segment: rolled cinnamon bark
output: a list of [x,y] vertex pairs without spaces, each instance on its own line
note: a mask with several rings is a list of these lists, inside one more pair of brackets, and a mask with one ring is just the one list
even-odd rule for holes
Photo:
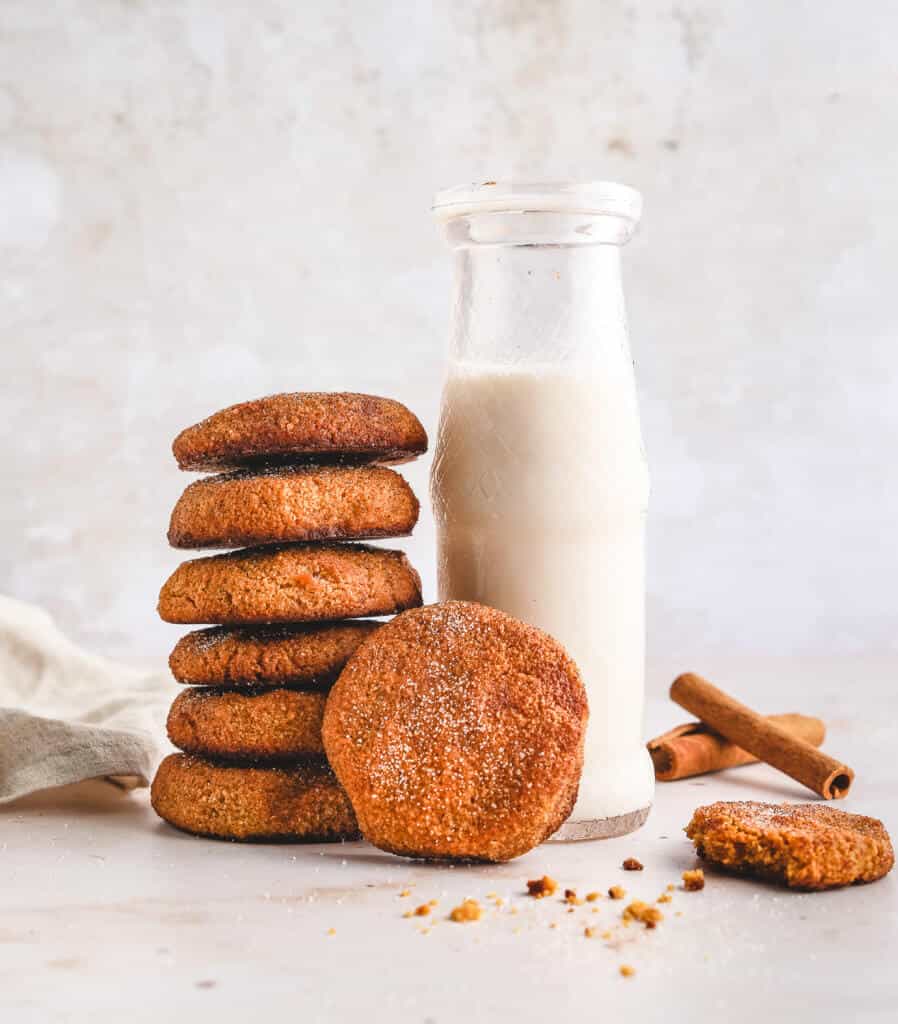
[[678,677],[670,687],[671,698],[729,740],[761,760],[770,764],[826,799],[840,799],[848,793],[855,774],[850,768],[790,733],[780,725],[761,716],[698,675],[688,673]]
[[[757,757],[731,742],[702,722],[696,721],[680,725],[649,741],[647,747],[654,764],[656,780],[672,781],[756,762]],[[791,733],[818,748],[825,738],[825,724],[818,718],[796,714],[765,716]]]

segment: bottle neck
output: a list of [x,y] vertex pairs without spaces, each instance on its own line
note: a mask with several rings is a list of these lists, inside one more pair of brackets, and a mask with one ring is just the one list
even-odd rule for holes
[[506,366],[539,365],[548,367],[591,366],[604,362],[609,353],[627,350],[627,322],[620,272],[619,246],[612,244],[540,244],[472,244],[456,247],[453,313],[450,335],[450,357],[453,362]]

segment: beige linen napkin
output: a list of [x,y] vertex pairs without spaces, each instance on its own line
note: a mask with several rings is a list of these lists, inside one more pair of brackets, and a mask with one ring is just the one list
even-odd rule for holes
[[164,720],[171,697],[172,678],[165,671],[140,671],[85,652],[66,638],[44,611],[32,606],[0,595],[0,804],[39,789],[100,777],[125,787],[146,785],[167,746],[164,736]]

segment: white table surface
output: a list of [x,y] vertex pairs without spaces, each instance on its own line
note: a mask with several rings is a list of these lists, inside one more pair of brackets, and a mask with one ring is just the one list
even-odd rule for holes
[[[804,790],[765,765],[659,786],[649,823],[633,836],[602,842],[545,845],[509,865],[446,868],[398,859],[362,843],[312,846],[227,844],[181,835],[154,818],[145,791],[125,795],[100,781],[43,793],[0,809],[0,1021],[134,1021],[290,1019],[305,1023],[330,1020],[403,1022],[604,1020],[665,1021],[893,1021],[898,1019],[898,925],[896,879],[822,894],[799,894],[709,871],[705,891],[688,894],[678,887],[657,930],[620,926],[621,904],[604,899],[568,914],[558,899],[535,901],[523,895],[525,879],[546,873],[582,893],[620,883],[632,897],[652,900],[696,862],[682,830],[695,806],[718,799],[805,800]],[[749,685],[762,710],[823,712],[831,727],[826,747],[855,767],[858,779],[843,808],[877,815],[898,832],[895,795],[898,791],[895,662],[870,661],[759,663],[729,669],[728,683],[742,696]],[[446,920],[447,910],[469,895],[491,906],[483,921],[462,926]],[[684,719],[677,709],[657,698],[648,703],[647,734]],[[404,910],[436,897],[440,903],[432,918],[403,919]],[[612,941],[584,937],[586,925],[614,931]],[[634,855],[646,866],[642,873],[624,873],[619,864]],[[484,898],[493,891],[507,902],[497,910]],[[630,979],[618,975],[623,962],[637,969]]]

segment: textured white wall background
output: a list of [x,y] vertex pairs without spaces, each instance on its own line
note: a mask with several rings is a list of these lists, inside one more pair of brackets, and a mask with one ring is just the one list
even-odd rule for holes
[[[889,3],[584,0],[438,0],[432,3],[124,0],[2,1],[0,9],[0,235],[3,544],[0,590],[47,605],[81,640],[109,653],[140,656],[168,651],[176,633],[153,616],[157,588],[178,559],[163,542],[170,507],[184,483],[167,450],[177,429],[230,402],[284,389],[356,389],[395,395],[435,428],[448,305],[449,261],[427,211],[434,189],[468,180],[508,177],[604,177],[633,183],[646,194],[644,228],[625,254],[634,345],[654,488],[650,534],[649,651],[699,661],[700,653],[896,651],[898,397],[894,291],[898,220],[898,5]],[[408,547],[432,590],[432,525],[428,510]],[[407,474],[423,499],[427,462]]]

